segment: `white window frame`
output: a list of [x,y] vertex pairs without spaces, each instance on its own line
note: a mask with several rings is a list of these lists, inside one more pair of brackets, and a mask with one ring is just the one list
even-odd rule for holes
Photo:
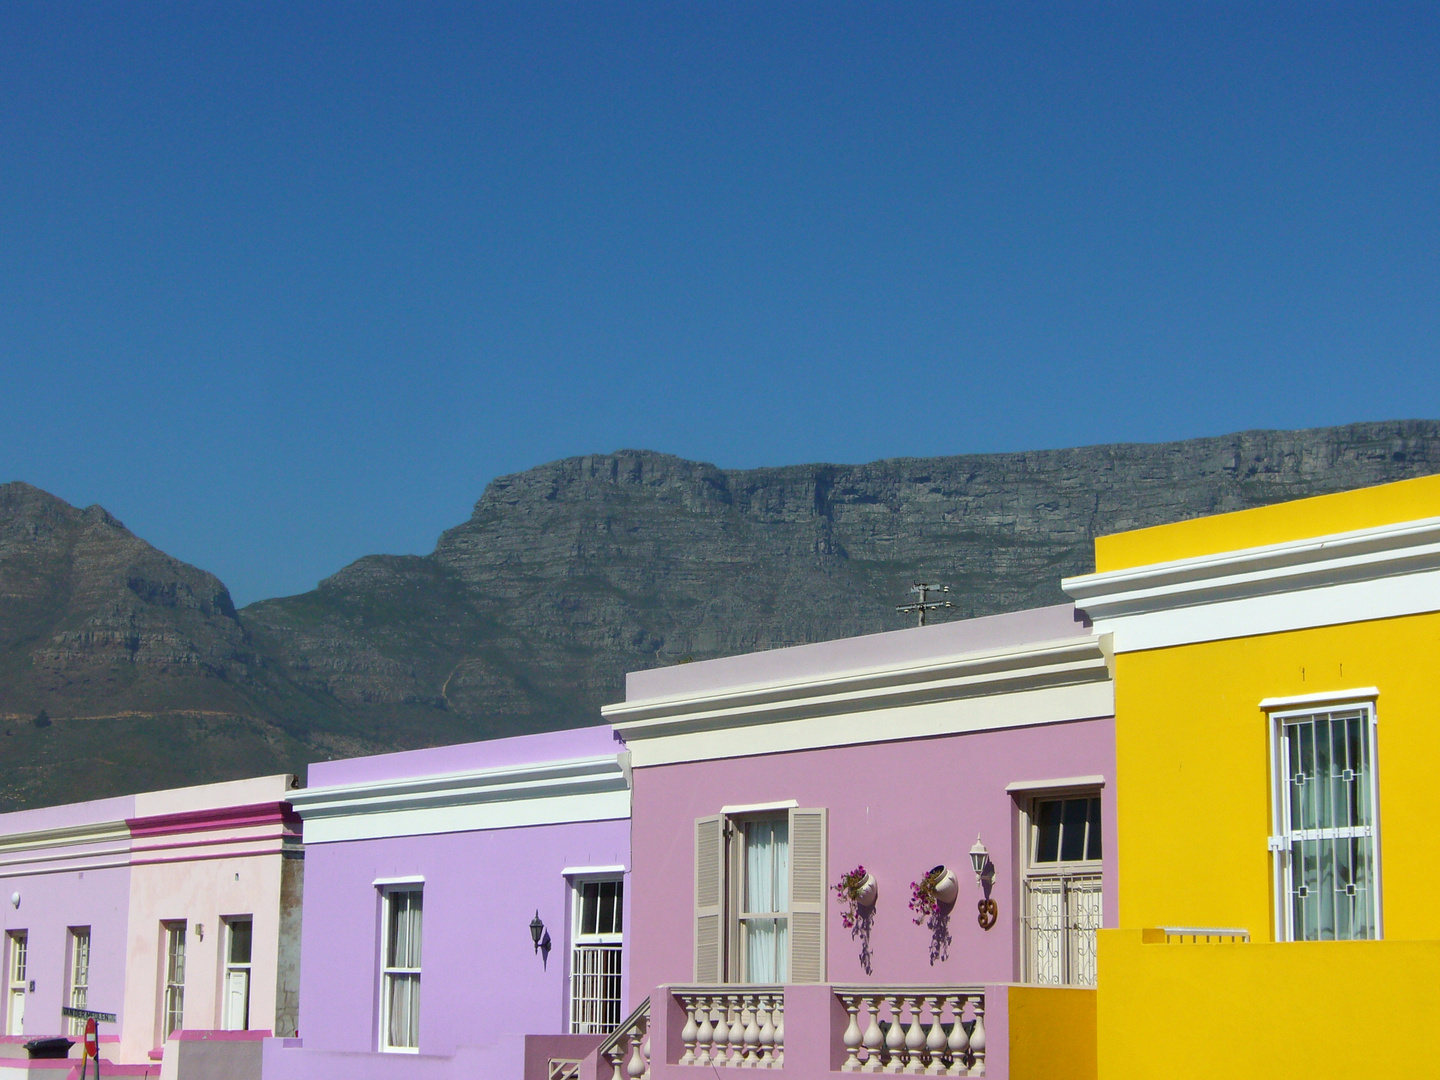
[[[379,886],[382,914],[379,958],[381,983],[378,1045],[381,1052],[418,1054],[419,1005],[417,1001],[415,1023],[417,1037],[415,1046],[392,1045],[389,1040],[392,989],[397,977],[412,977],[422,985],[424,924],[423,881],[405,881]],[[393,966],[388,963],[388,946],[396,896],[411,893],[421,896],[421,920],[422,966],[411,967]]]
[[[251,914],[223,917],[222,922],[224,930],[222,945],[221,1022],[222,1030],[249,1030],[250,1001],[253,984],[254,919]],[[244,972],[246,988],[243,1022],[238,1027],[232,1026],[230,1012],[230,993],[229,986],[232,975]],[[250,926],[251,944],[251,961],[238,962],[232,959],[234,935],[234,928],[241,923]]]
[[[792,871],[790,867],[793,854],[788,808],[727,815],[727,822],[733,830],[733,842],[730,846],[730,887],[729,892],[731,916],[726,920],[731,936],[731,944],[728,970],[737,973],[738,977],[732,980],[742,984],[757,984],[748,970],[748,936],[751,922],[767,920],[785,924],[787,944],[792,922],[793,898],[790,894]],[[781,911],[750,912],[744,908],[747,890],[747,853],[745,840],[746,826],[768,821],[786,823],[785,855],[787,907]],[[790,980],[788,946],[781,962],[786,966],[783,977],[774,981],[783,984]]]
[[[1095,982],[1077,978],[1077,935],[1089,932],[1092,937],[1090,949],[1094,964],[1094,931],[1104,926],[1104,792],[1098,787],[1084,786],[1071,788],[1025,789],[1020,809],[1021,856],[1022,878],[1020,885],[1021,901],[1020,919],[1022,982],[1038,985],[1093,987]],[[1082,799],[1100,799],[1101,858],[1096,859],[1038,862],[1036,856],[1039,835],[1038,808],[1041,803]],[[1032,906],[1032,882],[1054,884],[1059,890],[1060,916],[1064,921],[1059,930],[1062,979],[1057,982],[1038,983],[1037,977]],[[1071,925],[1071,896],[1087,895],[1071,886],[1092,883],[1100,906],[1093,928]]]
[[1289,801],[1284,792],[1288,777],[1282,772],[1288,768],[1284,728],[1296,721],[1339,712],[1359,711],[1366,715],[1366,733],[1371,774],[1369,806],[1373,855],[1372,925],[1375,929],[1374,939],[1343,939],[1348,940],[1383,940],[1383,884],[1381,827],[1379,809],[1378,711],[1373,690],[1363,696],[1317,695],[1313,701],[1302,699],[1268,699],[1261,703],[1268,715],[1271,833],[1268,843],[1271,861],[1274,902],[1273,922],[1274,940],[1278,942],[1294,942],[1290,843],[1291,829]]
[[[610,1034],[622,1020],[623,1001],[620,982],[624,974],[623,948],[624,934],[624,873],[589,873],[571,875],[571,953],[567,979],[567,1012],[570,1034]],[[620,933],[582,933],[584,886],[601,884],[613,881],[619,887]],[[587,1005],[608,1000],[597,994],[577,996],[577,983],[583,986],[586,979],[602,980],[614,977],[617,991],[614,1006],[614,1024],[603,1017],[596,1019],[583,1016]],[[600,971],[592,970],[596,965],[587,959],[587,953],[599,962]],[[604,970],[612,963],[607,956],[613,956],[614,971]]]
[[[75,926],[68,928],[68,972],[66,996],[69,1007],[83,1009],[88,1007],[88,995],[91,954],[91,926]],[[71,1018],[68,1025],[70,1035],[83,1035],[86,1021]]]
[[174,1031],[183,1030],[186,969],[187,931],[187,920],[166,920],[161,923],[164,948],[161,958],[161,979],[163,990],[160,1021],[162,1045]]
[[[25,995],[28,991],[28,929],[16,929],[8,932],[6,936],[7,953],[6,960],[7,982],[6,1021],[6,1035],[19,1036],[24,1034]],[[16,1007],[17,999],[19,1004],[18,1015]]]

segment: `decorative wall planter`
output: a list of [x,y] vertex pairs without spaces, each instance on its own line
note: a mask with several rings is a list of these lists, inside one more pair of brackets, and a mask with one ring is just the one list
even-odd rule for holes
[[873,908],[878,895],[878,888],[875,878],[862,866],[858,866],[854,869],[842,875],[840,881],[833,887],[842,909],[842,924],[848,929],[854,928],[860,916],[861,909]]
[[955,874],[942,864],[931,869],[920,881],[911,883],[912,897],[909,906],[914,915],[913,921],[918,925],[937,915],[941,906],[953,904],[958,894],[958,880]]

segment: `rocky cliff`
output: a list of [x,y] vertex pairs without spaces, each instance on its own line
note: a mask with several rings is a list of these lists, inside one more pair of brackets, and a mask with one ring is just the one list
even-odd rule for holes
[[[593,723],[600,703],[620,698],[625,670],[905,626],[895,608],[917,576],[950,584],[956,619],[1061,600],[1059,577],[1091,569],[1091,540],[1099,534],[1440,471],[1440,422],[1410,420],[1298,432],[1255,432],[1187,442],[734,471],[641,450],[564,460],[492,482],[466,522],[444,533],[430,556],[366,556],[300,596],[263,601],[236,613],[218,580],[146,546],[98,508],[78,510],[23,484],[0,487],[0,707],[13,731],[1,747],[8,805],[73,796],[81,774],[88,794],[208,779],[346,754]],[[57,747],[80,745],[82,728],[97,765],[77,772],[54,764]],[[32,719],[43,708],[52,724],[37,728]]]

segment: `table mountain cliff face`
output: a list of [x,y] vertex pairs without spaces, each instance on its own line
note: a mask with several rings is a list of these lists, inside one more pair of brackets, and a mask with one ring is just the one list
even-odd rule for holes
[[916,577],[950,584],[955,619],[1062,601],[1059,578],[1092,569],[1091,542],[1096,535],[1440,471],[1440,422],[1409,420],[1297,432],[1255,432],[1187,442],[734,471],[641,450],[559,461],[490,483],[468,521],[442,534],[432,555],[364,557],[300,596],[261,601],[236,613],[221,582],[146,545],[98,507],[79,510],[22,483],[0,487],[0,714],[5,714],[3,806],[17,806],[300,767],[308,760],[596,723],[599,704],[621,699],[626,670],[908,626],[895,610]]

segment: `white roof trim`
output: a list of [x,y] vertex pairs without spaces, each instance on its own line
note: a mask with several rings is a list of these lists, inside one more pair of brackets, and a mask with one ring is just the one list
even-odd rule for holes
[[1265,698],[1259,702],[1259,708],[1266,711],[1271,711],[1293,707],[1331,703],[1354,702],[1372,702],[1379,698],[1379,690],[1375,687],[1364,687],[1354,689],[1320,692],[1293,696]]
[[426,881],[424,875],[407,875],[403,876],[382,877],[372,881],[372,886],[384,886],[406,884],[422,884]]
[[1100,638],[1088,635],[1024,646],[962,654],[939,661],[856,670],[817,678],[729,687],[708,693],[631,701],[604,706],[601,713],[633,750],[635,741],[685,732],[740,728],[795,719],[1000,694],[1110,679],[1107,660]]
[[783,809],[798,808],[799,804],[796,799],[790,799],[763,803],[740,805],[727,805],[721,807],[720,813],[727,814],[751,813]]
[[580,866],[563,868],[560,873],[563,877],[586,876],[605,874],[623,874],[628,872],[626,865],[616,865]]
[[1062,587],[1095,622],[1179,608],[1373,580],[1440,569],[1440,516],[1414,521],[1062,579]]
[[1050,780],[1036,780],[1018,781],[1007,785],[1006,790],[1009,793],[1077,788],[1089,788],[1104,787],[1107,779],[1102,775],[1093,775],[1068,777]]
[[629,771],[619,753],[599,756],[500,768],[424,775],[399,779],[310,788],[292,793],[289,800],[304,821],[305,843],[458,832],[548,824],[620,819],[629,817]]

